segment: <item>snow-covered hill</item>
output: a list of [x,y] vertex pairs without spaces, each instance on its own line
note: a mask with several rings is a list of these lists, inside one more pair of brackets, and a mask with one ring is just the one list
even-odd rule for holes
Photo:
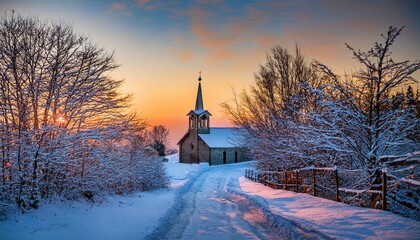
[[420,222],[382,211],[355,207],[303,194],[271,189],[243,178],[244,168],[254,168],[254,162],[216,166],[179,164],[176,155],[172,155],[166,164],[167,172],[170,177],[170,188],[124,196],[106,197],[94,203],[80,202],[52,204],[45,204],[34,212],[13,217],[0,223],[0,239],[151,239],[262,239],[333,238],[420,239]]

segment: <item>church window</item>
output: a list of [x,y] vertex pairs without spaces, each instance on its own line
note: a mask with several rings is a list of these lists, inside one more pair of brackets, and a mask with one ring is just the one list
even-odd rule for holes
[[238,161],[238,153],[239,152],[235,151],[235,163],[239,162]]
[[223,163],[226,164],[227,162],[226,155],[226,151],[224,151],[223,154]]
[[208,128],[208,119],[206,115],[203,115],[200,119],[200,127],[204,128]]
[[196,120],[195,116],[192,116],[190,119],[190,128],[193,129],[196,127]]

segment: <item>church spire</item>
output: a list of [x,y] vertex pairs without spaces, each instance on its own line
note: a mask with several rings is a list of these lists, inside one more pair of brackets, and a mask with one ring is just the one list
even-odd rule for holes
[[204,110],[203,103],[202,95],[201,84],[201,79],[202,81],[201,75],[201,71],[200,71],[198,80],[199,82],[197,96],[196,101],[195,110]]

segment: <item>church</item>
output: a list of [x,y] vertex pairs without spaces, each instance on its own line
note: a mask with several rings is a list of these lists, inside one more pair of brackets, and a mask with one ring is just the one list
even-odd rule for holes
[[210,117],[212,116],[210,112],[204,109],[201,85],[201,72],[198,81],[198,87],[195,108],[187,114],[189,123],[188,126],[188,130],[178,143],[179,147],[179,161],[182,163],[195,163],[206,162],[210,165],[215,165],[242,162],[249,160],[248,156],[246,153],[246,148],[242,147],[240,141],[240,133],[241,129],[237,128],[214,128],[210,127]]

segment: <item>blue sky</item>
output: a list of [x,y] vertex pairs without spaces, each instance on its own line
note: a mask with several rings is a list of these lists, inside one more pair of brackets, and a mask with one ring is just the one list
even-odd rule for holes
[[[23,15],[36,15],[41,19],[60,21],[71,24],[78,33],[89,36],[92,41],[115,53],[116,58],[121,67],[112,74],[115,78],[127,80],[122,91],[134,94],[133,110],[140,112],[154,124],[166,124],[171,130],[173,143],[187,130],[187,120],[185,115],[194,105],[199,70],[203,71],[203,85],[204,105],[213,115],[212,123],[220,126],[229,124],[221,111],[219,104],[230,99],[233,87],[239,90],[253,83],[253,75],[259,64],[265,61],[265,55],[275,43],[292,50],[297,43],[309,61],[316,59],[331,67],[339,74],[349,71],[359,66],[345,46],[346,41],[356,49],[366,50],[372,46],[375,41],[380,41],[380,33],[386,33],[389,26],[406,27],[393,48],[396,60],[420,60],[420,1],[336,1],[332,0],[320,1],[245,1],[209,0],[173,1],[156,0],[118,1],[100,1],[66,0],[56,1],[38,0],[1,0],[0,5],[1,13],[13,9]],[[418,79],[420,74],[415,75]]]

